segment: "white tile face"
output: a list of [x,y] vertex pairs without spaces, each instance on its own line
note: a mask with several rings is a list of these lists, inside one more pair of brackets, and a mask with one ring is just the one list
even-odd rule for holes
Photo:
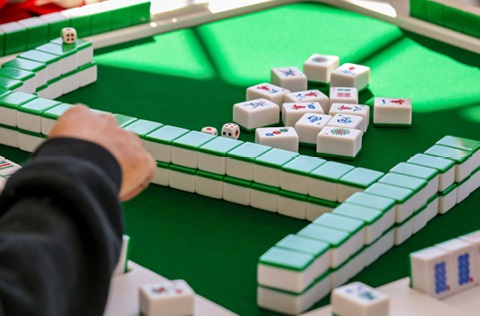
[[252,163],[247,162],[231,158],[227,158],[226,171],[227,175],[241,179],[249,181],[253,181],[253,173],[254,167]]
[[30,114],[31,113],[17,111],[17,126],[21,129],[28,131],[31,131],[37,133],[41,133],[41,116]]
[[0,107],[0,124],[15,127],[17,126],[17,111],[14,109],[9,108],[5,107]]
[[439,199],[438,197],[428,203],[426,213],[427,213],[426,218],[427,216],[427,222],[429,221],[438,215],[439,205]]
[[345,316],[389,316],[389,298],[384,294],[376,290],[371,287],[360,282],[354,282],[338,288],[334,289],[331,296],[332,310],[334,314]]
[[202,152],[198,152],[198,156],[197,160],[198,164],[198,169],[204,171],[211,172],[217,174],[224,175],[226,172],[226,157],[224,156],[218,156],[209,154]]
[[140,301],[139,303],[141,312],[146,315],[166,316],[171,315],[194,315],[194,300],[195,294],[185,281],[181,280],[176,280],[155,284],[145,285],[140,288]]
[[223,197],[223,182],[214,180],[209,178],[203,177],[197,175],[195,181],[195,191],[196,193],[201,195],[206,196],[213,198],[220,199]]
[[246,187],[237,186],[229,183],[224,182],[223,185],[223,199],[229,202],[248,206],[249,204],[250,206],[250,188]]
[[171,145],[168,145],[151,141],[145,140],[144,142],[144,146],[147,151],[158,161],[169,163],[171,162]]
[[410,238],[413,233],[413,218],[411,218],[411,219],[405,222],[400,226],[395,227],[394,232],[395,236],[395,245],[399,245],[401,244],[409,238]]
[[370,107],[366,105],[358,104],[333,103],[330,108],[329,115],[333,116],[340,113],[345,114],[349,114],[358,115],[363,117],[365,122],[365,132],[368,128],[368,127],[370,119]]
[[36,78],[34,77],[24,81],[23,82],[23,86],[16,90],[19,91],[29,93],[33,93],[35,92],[37,87],[36,82]]
[[279,122],[280,109],[278,105],[266,99],[254,99],[254,100],[238,103],[233,106],[233,121],[246,130],[251,131],[256,128],[261,127],[269,126],[280,123]]
[[77,73],[74,74],[69,76],[62,79],[61,78],[62,84],[62,94],[66,94],[74,91],[79,89],[80,87],[80,83],[81,75]]
[[332,117],[333,116],[322,114],[310,113],[306,113],[295,123],[295,129],[299,137],[299,142],[302,144],[306,144],[314,146],[316,145],[317,136],[323,127],[325,127]]
[[329,109],[329,105],[330,105],[328,96],[327,96],[320,91],[315,89],[313,90],[299,91],[286,94],[285,99],[285,103],[304,102],[318,102],[322,106],[324,113],[328,113]]
[[46,68],[43,69],[35,73],[36,79],[36,84],[37,88],[42,86],[46,84],[47,80],[47,72]]
[[331,75],[330,87],[354,87],[360,91],[365,88],[369,85],[370,77],[370,68],[366,66],[348,63],[345,63],[338,68],[333,71]]
[[277,194],[274,194],[258,190],[252,188],[251,190],[250,188],[250,204],[252,207],[271,212],[277,212],[278,208],[278,203]]
[[445,195],[440,195],[439,198],[439,204],[438,213],[440,214],[444,214],[454,207],[456,205],[458,188],[456,186],[454,189]]
[[329,201],[337,201],[338,183],[310,177],[308,180],[308,184],[309,190],[308,194],[313,197],[314,197]]
[[299,295],[293,295],[283,291],[278,291],[265,287],[259,286],[257,292],[257,302],[260,307],[286,314],[295,315],[302,313],[312,306],[313,306],[315,302],[321,299],[327,295],[331,289],[330,282],[330,275],[328,275],[305,292]]
[[281,68],[273,68],[271,71],[271,83],[275,85],[279,86],[291,91],[302,91],[307,89],[307,77],[296,67],[283,67]]
[[97,78],[97,65],[93,66],[81,71],[80,74],[81,74],[80,81],[80,86],[82,87],[92,83],[96,82]]
[[323,206],[325,205],[315,204],[310,202],[306,202],[306,219],[309,221],[313,221],[320,216],[325,213],[331,212],[333,209],[333,207]]
[[339,56],[317,54],[313,54],[304,62],[303,66],[303,70],[309,81],[325,83],[331,82],[330,81],[331,72],[335,69],[339,67]]
[[281,173],[280,169],[278,169],[270,167],[257,164],[254,164],[254,174],[253,178],[254,182],[267,185],[274,187],[280,187],[281,179]]
[[198,165],[198,152],[194,150],[191,150],[175,146],[171,146],[171,160],[173,164],[177,164],[178,165],[196,169]]
[[452,294],[451,290],[454,279],[454,271],[449,252],[436,247],[431,247],[410,254],[411,282],[413,288],[421,292],[436,298],[442,298]]
[[427,223],[427,207],[420,212],[415,215],[413,219],[413,234],[415,234],[423,228]]
[[365,130],[365,123],[363,117],[361,116],[349,114],[344,114],[340,113],[335,115],[334,115],[330,121],[328,122],[327,126],[331,126],[342,127],[361,130],[363,133]]
[[302,220],[306,218],[306,202],[289,198],[282,196],[278,196],[278,212],[279,214],[295,218],[302,219]]
[[169,170],[164,168],[158,167],[157,166],[154,177],[151,182],[158,185],[164,186],[168,186],[169,184]]
[[0,127],[0,144],[1,144],[12,147],[17,148],[19,147],[19,133],[18,131]]
[[90,46],[77,52],[77,65],[80,66],[90,63],[93,59],[93,46]]
[[296,293],[301,292],[307,288],[315,279],[317,276],[313,264],[309,266],[303,271],[297,271],[280,268],[259,263],[257,271],[257,280],[259,284],[273,288],[284,290]]
[[60,60],[60,67],[61,75],[63,75],[77,69],[78,65],[77,64],[77,57],[74,53],[73,55],[67,57]]
[[362,146],[362,132],[361,130],[329,126],[325,126],[317,136],[317,147],[316,151],[319,156],[336,156],[350,158],[354,158],[359,152]]
[[247,88],[246,93],[246,100],[252,100],[261,98],[266,99],[280,106],[284,102],[284,98],[286,94],[291,92],[291,91],[281,87],[271,84],[267,83],[263,83]]
[[477,270],[474,268],[477,266],[475,246],[468,242],[457,238],[455,238],[448,241],[435,245],[435,247],[448,251],[451,256],[452,263],[454,271],[454,279],[451,283],[452,287],[450,292],[454,293],[474,286],[478,277]]
[[358,91],[356,88],[350,87],[332,87],[331,86],[329,95],[330,101],[330,106],[334,103],[358,104]]
[[34,152],[35,150],[45,139],[38,137],[22,133],[19,133],[19,149],[29,152]]
[[7,178],[13,174],[15,172],[21,168],[21,166],[9,160],[2,157],[0,157],[0,176]]
[[321,106],[318,102],[300,102],[296,103],[283,103],[282,108],[282,121],[285,126],[294,126],[297,121],[306,113],[324,114],[323,108]]
[[374,124],[383,125],[412,125],[412,104],[410,99],[400,98],[375,98],[374,103],[373,120]]
[[299,143],[299,139],[298,135],[293,127],[276,127],[274,128],[257,128],[255,134],[255,141],[256,143],[277,148],[298,152]]
[[183,173],[184,172],[178,172],[173,170],[169,170],[169,186],[172,188],[188,192],[194,193],[195,191],[195,175]]
[[460,239],[471,244],[474,250],[475,264],[473,265],[474,269],[473,274],[472,272],[474,279],[474,283],[478,285],[480,282],[480,231],[477,231],[464,235],[458,238]]
[[47,77],[47,81],[50,81],[59,77],[60,77],[61,74],[60,61],[57,61],[47,65],[46,69]]

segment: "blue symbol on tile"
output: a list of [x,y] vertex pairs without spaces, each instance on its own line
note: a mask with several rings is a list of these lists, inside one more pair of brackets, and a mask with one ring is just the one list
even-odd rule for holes
[[352,122],[351,118],[349,117],[344,117],[342,118],[337,120],[338,123],[348,124]]
[[322,119],[323,118],[319,117],[313,115],[306,118],[312,123],[314,123],[318,121],[321,121]]
[[470,283],[470,264],[469,255],[470,254],[466,253],[465,254],[458,256],[458,282],[460,286],[466,284]]
[[315,107],[313,103],[309,103],[311,104],[308,104],[308,108],[311,109],[315,109]]
[[446,291],[447,290],[446,275],[446,264],[443,260],[442,262],[435,264],[434,268],[435,288],[435,294],[439,294]]

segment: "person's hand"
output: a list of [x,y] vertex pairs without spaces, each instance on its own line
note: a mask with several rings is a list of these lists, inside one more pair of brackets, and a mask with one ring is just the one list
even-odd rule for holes
[[49,138],[58,137],[69,137],[81,139],[96,143],[102,146],[110,152],[118,161],[122,170],[122,182],[119,196],[122,201],[131,199],[147,187],[154,174],[156,165],[155,161],[149,153],[143,148],[141,140],[136,134],[126,131],[119,127],[113,115],[109,114],[96,113],[92,111],[87,107],[83,105],[76,105],[64,113],[59,119],[49,135]]

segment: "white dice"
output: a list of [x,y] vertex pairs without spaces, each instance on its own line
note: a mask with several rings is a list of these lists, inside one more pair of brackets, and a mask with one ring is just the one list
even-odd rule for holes
[[74,44],[77,38],[77,33],[75,28],[67,27],[68,28],[63,28],[61,32],[62,40],[64,44]]
[[358,65],[357,64],[345,63],[338,68],[333,71],[331,75],[330,87],[355,87],[360,91],[368,86],[370,81],[370,68],[366,66]]
[[291,91],[301,91],[307,89],[307,77],[296,67],[284,67],[282,68],[273,68],[271,71],[271,83],[278,86],[282,87]]
[[194,299],[195,293],[185,281],[181,280],[175,280],[156,284],[145,285],[140,288],[140,299],[139,303],[141,313],[146,316],[171,316],[194,315]]
[[208,127],[203,127],[201,131],[203,133],[204,133],[216,136],[218,135],[218,132],[216,128],[214,127],[206,126]]
[[223,125],[221,132],[221,136],[233,139],[238,139],[238,138],[240,135],[240,129],[238,125],[234,123],[227,123]]
[[360,282],[354,282],[335,289],[332,292],[331,298],[332,308],[333,315],[352,316],[389,316],[389,298],[384,294]]
[[256,143],[276,148],[288,150],[298,152],[299,143],[299,139],[298,135],[293,127],[276,127],[272,128],[257,128],[255,134],[255,141]]
[[310,58],[305,61],[303,66],[303,70],[309,81],[315,82],[326,83],[330,82],[331,72],[335,69],[339,67],[339,57],[330,55],[313,54]]

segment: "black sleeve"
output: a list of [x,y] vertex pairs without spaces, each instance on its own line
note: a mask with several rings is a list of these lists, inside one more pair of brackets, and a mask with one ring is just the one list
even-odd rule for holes
[[90,142],[68,138],[57,138],[45,142],[36,152],[32,160],[10,178],[0,196],[0,315],[44,316],[69,315],[95,316],[103,314],[108,293],[111,275],[119,257],[123,228],[120,203],[118,197],[121,180],[121,170],[115,158],[104,148]]

